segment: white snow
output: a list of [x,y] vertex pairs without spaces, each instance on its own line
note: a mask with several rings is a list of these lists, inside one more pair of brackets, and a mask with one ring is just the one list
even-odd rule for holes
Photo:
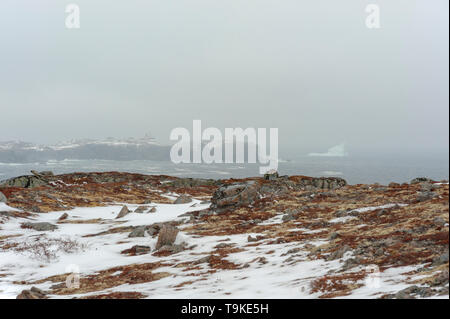
[[[22,235],[6,239],[7,243],[33,243],[38,237],[42,240],[62,239],[70,239],[79,243],[81,250],[74,253],[66,253],[56,250],[56,258],[49,261],[39,259],[31,254],[19,253],[13,250],[0,250],[0,298],[14,298],[24,289],[28,289],[32,286],[14,284],[15,281],[32,281],[70,272],[75,266],[82,276],[117,266],[161,261],[171,264],[198,260],[210,254],[218,243],[228,243],[245,250],[231,254],[224,258],[242,268],[231,270],[221,270],[211,273],[208,263],[197,264],[201,268],[187,271],[183,268],[171,266],[160,267],[153,272],[169,272],[171,276],[151,282],[139,284],[127,284],[83,295],[90,295],[122,291],[140,292],[151,298],[317,298],[321,293],[311,293],[311,282],[319,277],[339,271],[344,261],[352,256],[352,252],[347,252],[342,259],[330,261],[320,260],[311,260],[308,256],[309,251],[302,248],[307,244],[318,246],[326,244],[327,240],[319,240],[278,244],[268,244],[266,240],[257,246],[249,246],[247,239],[248,233],[244,234],[221,236],[192,236],[182,230],[188,225],[181,227],[175,243],[184,242],[195,248],[165,257],[158,257],[148,254],[137,256],[126,256],[119,253],[135,245],[147,245],[154,249],[157,238],[146,237],[138,238],[128,238],[128,233],[118,233],[87,237],[83,236],[102,232],[115,227],[146,225],[183,218],[178,216],[184,213],[207,208],[209,204],[202,204],[196,198],[193,202],[186,204],[151,204],[156,207],[156,213],[131,213],[119,219],[114,219],[124,204],[132,211],[140,205],[121,203],[103,207],[76,208],[66,211],[69,215],[68,220],[84,220],[101,219],[101,223],[81,224],[62,223],[58,224],[58,229],[50,232],[38,232],[33,230],[20,228],[20,224],[29,220],[21,218],[11,218],[4,220],[0,227],[0,236]],[[349,298],[371,298],[387,292],[394,292],[409,286],[405,283],[403,273],[418,267],[388,269],[381,274],[381,286],[375,289],[364,286],[353,291]],[[31,221],[56,223],[64,211],[36,214]],[[266,225],[281,223],[281,214],[262,223]],[[36,286],[42,289],[48,289],[53,283],[47,282]],[[3,203],[0,203],[0,210],[16,210]],[[57,298],[71,298],[81,296],[76,294],[64,296],[49,296]],[[319,232],[323,230],[296,229],[308,233]],[[332,222],[347,222],[346,218],[338,218]],[[299,252],[287,253],[294,248],[300,248]],[[357,210],[363,212],[372,209],[367,207]],[[186,282],[182,288],[176,286]],[[176,198],[173,193],[167,197]]]

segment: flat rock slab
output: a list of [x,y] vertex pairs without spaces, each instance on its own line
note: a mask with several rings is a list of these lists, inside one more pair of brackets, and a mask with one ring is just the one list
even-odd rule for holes
[[50,231],[55,230],[58,228],[57,226],[46,222],[42,222],[34,223],[27,222],[27,223],[22,224],[22,228],[29,228],[38,231]]

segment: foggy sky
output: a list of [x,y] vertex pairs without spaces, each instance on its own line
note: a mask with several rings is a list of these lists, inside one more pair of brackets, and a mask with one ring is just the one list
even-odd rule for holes
[[[201,119],[203,127],[278,127],[280,148],[319,152],[343,142],[352,149],[407,150],[421,151],[438,150],[448,152],[449,111],[448,78],[448,0],[301,1],[297,0],[175,0],[141,1],[73,0],[81,9],[81,29],[75,30],[65,29],[65,1],[43,0],[1,0],[0,7],[0,140],[17,139],[40,143],[49,143],[76,138],[139,137],[149,132],[163,143],[169,142],[170,131],[177,126],[192,129],[192,120]],[[381,29],[368,29],[365,25],[367,3],[380,4]]]

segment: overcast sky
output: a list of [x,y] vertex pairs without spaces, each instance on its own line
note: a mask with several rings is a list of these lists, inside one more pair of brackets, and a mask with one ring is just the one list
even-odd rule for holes
[[[192,119],[200,119],[205,127],[279,127],[279,147],[320,152],[343,141],[352,149],[411,149],[419,151],[440,150],[448,153],[449,112],[448,75],[448,0],[374,0],[370,1],[352,0],[341,1],[329,0],[302,1],[296,0],[179,0],[137,1],[77,0],[81,13],[81,29],[65,28],[65,7],[70,1],[38,0],[0,0],[0,140],[17,139],[41,143],[48,143],[75,138],[90,138],[142,136],[149,131],[160,141],[168,142],[171,129],[178,127],[192,128]],[[367,3],[380,4],[381,29],[368,29],[365,24]]]

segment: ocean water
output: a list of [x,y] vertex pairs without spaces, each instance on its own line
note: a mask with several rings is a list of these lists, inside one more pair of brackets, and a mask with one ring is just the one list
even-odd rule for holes
[[[448,156],[421,156],[397,156],[323,157],[301,156],[285,161],[280,162],[278,168],[280,175],[334,176],[345,178],[349,184],[366,183],[376,183],[387,184],[392,181],[401,183],[407,182],[416,177],[423,176],[438,180],[449,180],[449,163]],[[78,172],[120,171],[156,175],[169,175],[181,177],[209,178],[220,179],[235,177],[239,178],[259,175],[259,164],[175,164],[170,162],[138,160],[134,161],[90,160],[67,160],[60,161],[50,161],[43,163],[0,163],[0,180],[22,175],[30,174],[30,170],[42,171],[51,170],[56,174]]]

